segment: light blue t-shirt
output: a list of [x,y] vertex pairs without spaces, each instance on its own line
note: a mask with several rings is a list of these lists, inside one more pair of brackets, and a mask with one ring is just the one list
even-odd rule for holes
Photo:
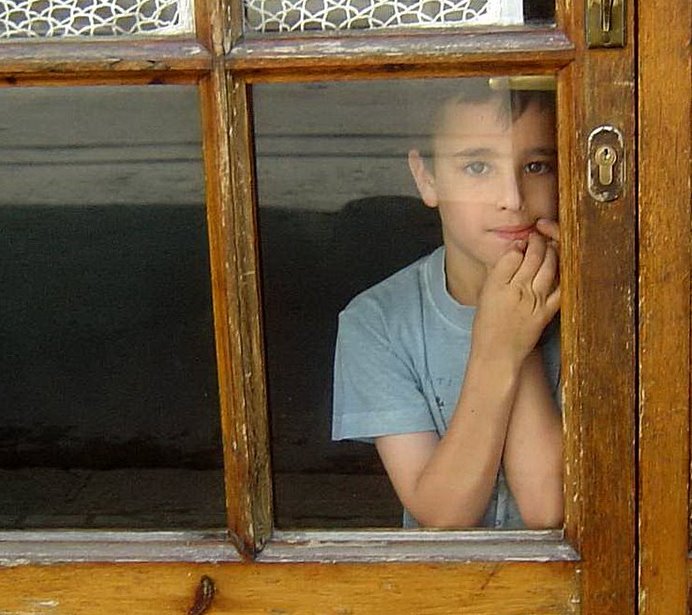
[[[459,304],[447,291],[444,269],[444,248],[441,247],[357,296],[340,314],[334,366],[334,395],[332,437],[336,440],[355,439],[371,442],[379,436],[434,430],[440,437],[445,434],[457,402],[468,359],[475,308]],[[524,528],[515,502],[500,471],[495,489],[482,523],[484,527]],[[560,360],[558,323],[554,322],[546,329],[541,342],[547,373],[557,399]],[[405,515],[404,526],[416,526],[410,517]]]

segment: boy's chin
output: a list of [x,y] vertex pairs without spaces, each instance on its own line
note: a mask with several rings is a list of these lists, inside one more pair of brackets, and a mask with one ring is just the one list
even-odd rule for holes
[[506,254],[513,248],[508,247],[508,249],[499,252],[488,257],[483,259],[483,263],[488,271],[489,270],[494,268],[502,258]]

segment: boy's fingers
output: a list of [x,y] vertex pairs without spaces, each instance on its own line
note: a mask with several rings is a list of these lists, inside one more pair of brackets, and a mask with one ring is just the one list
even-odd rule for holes
[[529,238],[525,254],[522,262],[511,280],[514,282],[531,286],[535,277],[542,265],[544,260],[547,246],[544,238],[540,235],[536,233],[532,233]]
[[549,295],[551,291],[555,286],[558,272],[559,261],[557,251],[552,245],[548,245],[546,249],[544,260],[540,267],[533,280],[533,290],[544,296]]
[[537,221],[536,226],[537,230],[543,235],[547,238],[559,244],[559,224],[555,221],[544,218],[542,218]]
[[560,305],[561,295],[560,286],[558,285],[551,293],[548,297],[546,301],[546,307],[551,315],[555,315],[559,309]]
[[548,240],[548,244],[554,247],[559,255],[560,249],[560,234],[558,222],[544,218],[540,218],[536,224],[536,229]]
[[524,257],[524,251],[526,248],[526,242],[522,241],[515,241],[512,245],[499,259],[493,268],[492,275],[497,278],[499,282],[506,284],[510,282],[521,265]]

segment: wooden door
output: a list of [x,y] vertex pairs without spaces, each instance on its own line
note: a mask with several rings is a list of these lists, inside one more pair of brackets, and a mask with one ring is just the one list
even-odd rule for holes
[[[585,42],[586,1],[557,3],[555,25],[506,28],[387,31],[373,35],[305,34],[285,36],[254,36],[242,32],[242,3],[197,2],[195,34],[176,38],[2,42],[0,49],[0,79],[5,86],[178,83],[196,84],[201,94],[207,186],[207,206],[221,418],[223,428],[228,532],[87,532],[67,529],[56,532],[3,531],[0,594],[6,612],[119,613],[375,613],[634,613],[637,609],[637,504],[647,517],[642,517],[639,604],[653,612],[674,612],[655,605],[670,604],[683,613],[687,578],[687,534],[680,529],[687,499],[678,497],[675,510],[660,505],[655,491],[667,485],[679,496],[685,492],[689,474],[678,457],[677,474],[663,477],[658,465],[660,437],[672,446],[688,446],[683,385],[677,393],[678,417],[661,437],[644,413],[641,436],[641,491],[637,500],[636,464],[637,370],[637,155],[642,166],[641,188],[652,208],[658,207],[656,166],[646,166],[648,148],[660,152],[662,146],[653,132],[636,134],[637,42],[652,55],[639,55],[640,85],[645,97],[658,82],[647,76],[662,54],[683,54],[681,41],[654,31],[656,1],[636,13],[635,2],[625,2],[625,46],[590,50]],[[341,80],[555,73],[558,83],[563,302],[562,309],[562,351],[566,456],[564,530],[537,532],[280,531],[273,528],[264,347],[262,337],[250,100],[254,84]],[[600,125],[615,126],[624,137],[626,179],[620,196],[606,203],[594,201],[587,188],[588,135]],[[663,396],[670,394],[655,376],[662,357],[674,348],[672,336],[661,347],[649,339],[664,322],[655,310],[644,306],[641,327],[639,387]],[[682,229],[689,226],[689,205],[672,210],[642,209],[640,221],[645,238],[654,238],[661,219],[681,230],[672,246],[681,273],[689,263],[689,240]],[[659,270],[645,268],[661,262],[660,245],[646,243],[641,253],[642,297],[655,301]],[[676,597],[671,598],[657,572],[674,550]],[[682,282],[671,291],[677,299],[677,317],[689,336],[689,308]],[[659,542],[646,524],[664,522],[664,516],[680,530],[674,539]],[[676,365],[683,365],[690,348],[675,344]],[[640,396],[654,415],[668,406]],[[672,159],[683,165],[684,142],[678,141]],[[667,107],[684,124],[684,107]],[[644,101],[640,121],[654,121]]]
[[[639,252],[639,430],[639,607],[641,613],[688,613],[692,606],[690,595],[690,480],[689,458],[691,378],[690,331],[690,138],[690,53],[685,48],[690,39],[690,5],[686,2],[675,8],[682,19],[662,37],[656,33],[657,6],[642,3],[639,9]],[[677,135],[669,140],[664,134]]]

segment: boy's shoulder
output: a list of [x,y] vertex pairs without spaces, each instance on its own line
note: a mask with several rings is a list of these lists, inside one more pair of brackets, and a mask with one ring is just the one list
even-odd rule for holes
[[425,292],[425,286],[438,261],[443,261],[443,248],[439,247],[431,253],[422,257],[360,293],[350,301],[341,314],[349,316],[378,313],[382,317],[392,317],[414,308],[421,303],[414,300]]

